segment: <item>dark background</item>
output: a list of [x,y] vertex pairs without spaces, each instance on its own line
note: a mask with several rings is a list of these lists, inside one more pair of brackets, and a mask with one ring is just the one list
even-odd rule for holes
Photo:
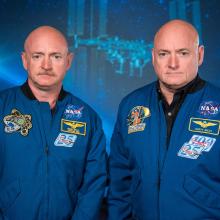
[[153,37],[157,29],[164,23],[173,18],[179,18],[187,20],[196,26],[199,32],[201,41],[205,46],[205,60],[199,72],[202,77],[220,86],[219,68],[220,62],[220,23],[219,19],[220,11],[220,1],[216,0],[111,0],[21,0],[17,1],[9,0],[0,0],[0,7],[0,90],[16,85],[22,84],[26,79],[27,75],[22,66],[20,54],[23,49],[23,44],[24,40],[30,31],[41,25],[50,25],[59,29],[67,36],[71,49],[75,54],[75,58],[71,69],[68,73],[64,81],[65,88],[91,105],[101,116],[108,141],[109,141],[114,123],[118,105],[121,99],[131,91],[156,79],[151,63],[151,59],[150,55]]

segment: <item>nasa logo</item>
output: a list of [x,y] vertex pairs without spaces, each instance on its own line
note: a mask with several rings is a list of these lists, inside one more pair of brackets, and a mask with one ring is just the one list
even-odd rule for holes
[[64,118],[67,119],[80,119],[82,116],[82,112],[84,108],[82,105],[81,107],[70,104],[68,105],[67,106],[64,112]]
[[206,102],[201,103],[200,107],[199,105],[199,113],[202,115],[211,117],[213,116],[217,116],[215,115],[219,114],[220,110],[220,104],[216,103],[218,102],[211,101],[208,101]]

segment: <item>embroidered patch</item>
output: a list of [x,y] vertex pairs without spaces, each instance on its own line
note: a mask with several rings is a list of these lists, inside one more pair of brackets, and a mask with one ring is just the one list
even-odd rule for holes
[[212,147],[216,141],[216,139],[211,137],[204,136],[198,135],[193,135],[189,142],[189,144],[199,145],[199,146],[203,147],[203,151],[207,152],[211,150]]
[[70,104],[69,103],[64,111],[64,118],[67,119],[80,119],[82,116],[82,112],[84,107],[82,105],[81,107]]
[[178,156],[187,158],[192,159],[197,159],[202,151],[202,147],[200,146],[187,143],[184,143],[184,144],[181,148],[178,153]]
[[150,117],[150,112],[149,108],[142,106],[137,106],[133,108],[132,109],[129,113],[128,118],[127,116],[128,130],[128,134],[135,132],[142,131],[145,129],[146,123],[144,123],[144,119],[148,117]]
[[202,102],[199,107],[199,113],[204,116],[210,117],[217,116],[215,115],[219,114],[220,110],[220,104],[216,102],[210,101],[205,101],[207,102]]
[[190,118],[189,129],[190,131],[195,132],[204,133],[208,134],[219,135],[219,133],[220,121],[216,120],[205,119],[201,118]]
[[12,110],[11,114],[4,117],[3,120],[5,124],[5,129],[4,129],[6,133],[20,132],[22,134],[20,135],[27,136],[29,132],[29,131],[32,127],[31,119],[31,115],[24,115],[20,113],[17,109],[12,109]]
[[74,134],[78,135],[82,135],[85,136],[86,134],[86,124],[85,122],[73,121],[62,119],[61,120],[61,131]]
[[189,142],[184,143],[184,144],[181,148],[177,154],[178,156],[187,158],[192,159],[197,159],[202,153],[203,152],[209,152],[213,146],[216,140],[215,138],[204,136],[197,135],[193,135]]
[[59,133],[59,134],[54,143],[55,146],[70,147],[72,147],[75,142],[77,138],[77,135],[64,133]]

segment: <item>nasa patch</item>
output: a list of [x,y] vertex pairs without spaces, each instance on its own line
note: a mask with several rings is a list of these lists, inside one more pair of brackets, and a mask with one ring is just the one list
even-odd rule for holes
[[220,104],[216,102],[212,101],[207,101],[203,102],[200,104],[198,112],[202,115],[208,117],[213,117],[217,115],[218,113],[219,115],[220,109]]
[[70,119],[68,120],[76,119],[80,119],[82,116],[82,112],[84,107],[82,106],[78,107],[80,106],[71,105],[73,104],[68,104],[63,114],[65,119]]

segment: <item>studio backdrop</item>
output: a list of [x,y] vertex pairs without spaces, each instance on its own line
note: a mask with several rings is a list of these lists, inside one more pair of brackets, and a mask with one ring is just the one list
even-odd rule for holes
[[64,82],[64,88],[82,99],[88,103],[98,112],[102,119],[104,128],[108,142],[108,146],[115,120],[119,102],[124,96],[133,90],[146,84],[151,82],[156,79],[151,62],[151,49],[153,45],[153,37],[158,28],[164,23],[171,19],[178,18],[191,22],[198,30],[200,37],[200,42],[205,45],[205,60],[199,71],[201,77],[212,82],[216,85],[220,86],[220,75],[219,71],[220,63],[220,30],[219,32],[220,23],[219,19],[220,13],[220,1],[216,0],[99,0],[22,0],[18,1],[8,0],[1,0],[0,6],[0,90],[13,86],[22,84],[26,80],[27,75],[22,66],[20,55],[23,48],[23,42],[30,31],[41,25],[51,25],[61,30],[67,37],[70,48],[74,53],[73,65],[66,76]]

